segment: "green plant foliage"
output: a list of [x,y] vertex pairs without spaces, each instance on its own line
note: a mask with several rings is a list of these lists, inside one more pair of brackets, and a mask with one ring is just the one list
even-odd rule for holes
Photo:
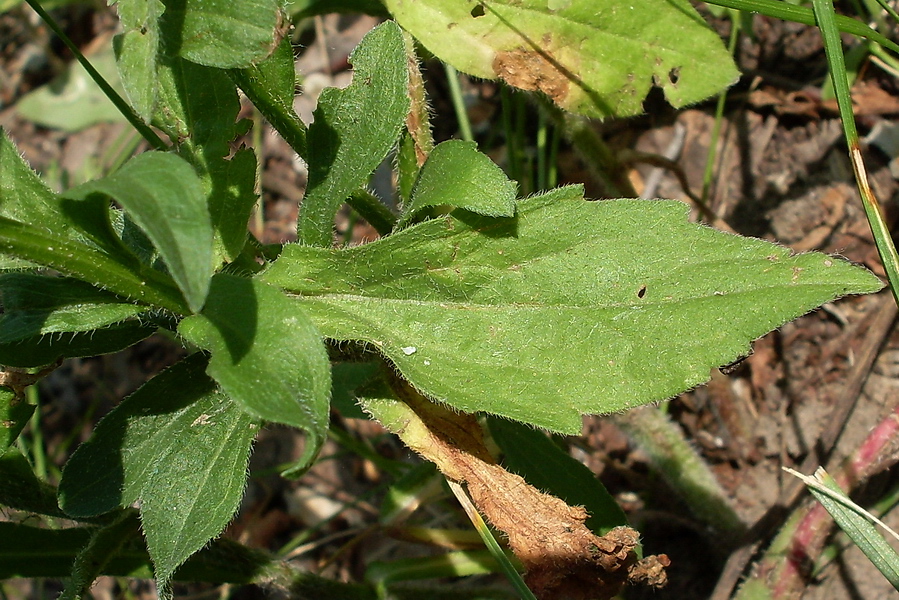
[[611,413],[665,398],[707,381],[710,370],[748,352],[751,340],[841,294],[876,291],[883,286],[876,277],[843,261],[818,254],[791,256],[789,250],[763,241],[734,236],[687,223],[685,205],[675,202],[625,200],[587,203],[578,187],[568,187],[519,202],[516,219],[492,219],[461,212],[412,227],[387,238],[355,249],[331,250],[289,245],[262,279],[293,293],[326,338],[365,341],[389,358],[410,382],[431,397],[466,412],[485,411],[560,432],[579,433],[583,413]]
[[252,101],[254,105],[265,117],[299,156],[305,158],[306,154],[306,127],[294,110],[293,103],[296,92],[296,77],[293,50],[289,40],[285,39],[271,56],[257,65],[242,69],[229,70],[230,77]]
[[458,140],[449,140],[436,146],[421,169],[417,181],[412,190],[410,201],[404,206],[405,218],[400,221],[401,226],[424,208],[443,205],[461,208],[479,214],[497,217],[513,217],[515,210],[516,186],[490,158],[478,151],[475,143]]
[[146,152],[133,158],[113,175],[81,185],[66,192],[68,198],[85,199],[92,194],[104,194],[115,199],[149,238],[164,260],[169,272],[177,283],[192,311],[199,311],[205,300],[213,270],[212,254],[213,232],[202,184],[189,164],[176,155],[158,152]]
[[127,321],[123,323],[89,331],[74,333],[69,332],[34,336],[19,341],[0,344],[0,365],[22,368],[32,368],[51,364],[62,358],[77,358],[102,355],[121,351],[147,338],[157,330],[156,325],[142,323],[138,321]]
[[165,8],[161,0],[117,0],[116,5],[123,31],[114,38],[114,47],[124,89],[133,109],[144,121],[149,122],[155,109],[157,88],[155,82],[160,36],[158,22]]
[[[210,215],[215,232],[215,254],[217,261],[230,261],[235,259],[243,249],[247,236],[247,222],[257,199],[255,188],[256,161],[254,152],[249,149],[240,149],[229,159],[231,141],[246,132],[250,122],[244,121],[236,122],[240,106],[235,87],[225,71],[197,65],[179,58],[167,57],[159,63],[157,70],[158,99],[153,123],[167,134],[176,146],[179,154],[191,164],[202,181]],[[187,95],[183,90],[192,90]]]
[[384,0],[393,17],[439,58],[467,74],[489,79],[501,79],[515,87],[543,92],[563,109],[593,117],[629,116],[641,113],[644,98],[652,85],[661,87],[672,106],[681,107],[707,98],[734,83],[739,73],[716,33],[711,30],[686,0],[638,0],[624,4],[616,0],[586,2],[567,0],[468,0],[449,3],[443,0]]
[[394,22],[386,22],[368,33],[350,58],[354,68],[354,82],[344,90],[329,88],[322,92],[308,134],[307,158],[309,169],[307,189],[300,211],[298,230],[300,240],[307,244],[327,247],[331,245],[334,214],[355,189],[362,185],[395,144],[409,108],[405,51],[401,31]]
[[67,220],[61,211],[58,197],[44,184],[38,176],[24,161],[4,130],[0,130],[0,217],[5,217],[16,221],[39,224],[44,228],[65,237],[72,224]]
[[33,336],[52,333],[88,331],[117,323],[146,311],[148,307],[132,304],[113,294],[98,289],[79,280],[66,277],[55,278],[27,273],[9,273],[0,275],[0,296],[4,312],[0,319],[0,344],[23,340]]
[[14,509],[23,510],[56,517],[65,517],[58,507],[56,501],[56,490],[36,477],[30,464],[17,448],[6,448],[4,453],[0,454],[0,504]]
[[297,475],[314,461],[326,437],[331,383],[329,362],[319,333],[300,307],[274,288],[259,281],[221,274],[214,277],[208,302],[202,313],[184,320],[179,326],[179,332],[188,340],[212,353],[208,372],[246,412],[258,418],[304,429],[308,435],[303,456],[293,471]]
[[263,60],[273,52],[280,42],[286,30],[281,10],[282,0],[163,0],[165,11],[161,17],[168,22],[167,30],[172,34],[168,40],[166,51],[196,63],[217,68],[243,68]]
[[100,422],[90,440],[79,447],[64,469],[59,491],[60,507],[72,517],[90,517],[128,506],[139,500],[142,525],[158,582],[165,584],[177,567],[222,530],[234,514],[243,491],[250,446],[257,430],[250,417],[215,387],[215,383],[204,375],[207,359],[198,353],[157,376],[124,401]]

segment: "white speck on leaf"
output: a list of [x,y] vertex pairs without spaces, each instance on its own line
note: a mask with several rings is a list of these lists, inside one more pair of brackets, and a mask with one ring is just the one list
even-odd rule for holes
[[404,354],[408,356],[414,354],[417,350],[417,348],[413,346],[409,346],[401,349]]
[[205,414],[201,414],[201,415],[197,417],[191,425],[191,427],[208,424],[209,422],[210,415]]

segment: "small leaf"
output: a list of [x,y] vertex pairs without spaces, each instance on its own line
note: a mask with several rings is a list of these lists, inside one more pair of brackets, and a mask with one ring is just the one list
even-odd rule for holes
[[584,202],[580,188],[570,187],[519,201],[515,219],[479,217],[463,211],[417,225],[367,245],[345,249],[321,249],[291,244],[261,278],[290,292],[327,339],[364,341],[384,354],[414,386],[431,397],[466,412],[485,411],[561,432],[579,433],[584,413],[612,413],[669,397],[707,381],[711,367],[725,364],[748,352],[751,340],[841,294],[874,292],[883,286],[876,277],[839,259],[811,253],[791,257],[788,249],[758,240],[738,237],[686,222],[687,208],[679,202],[626,200]]
[[89,331],[117,323],[147,311],[147,307],[124,302],[122,298],[76,279],[23,273],[0,274],[0,298],[3,308],[3,314],[0,318],[0,344],[23,340],[33,336],[52,333]]
[[219,273],[214,277],[208,301],[202,313],[183,320],[177,329],[187,340],[212,353],[208,372],[247,413],[258,418],[303,429],[309,434],[298,470],[310,464],[320,449],[327,431],[331,380],[329,362],[319,333],[300,307],[278,290],[259,281]]
[[181,290],[191,310],[195,312],[201,308],[205,299],[214,266],[212,256],[213,232],[201,182],[190,165],[177,155],[158,152],[146,152],[133,158],[114,174],[105,178],[87,183],[67,191],[65,197],[83,199],[95,193],[105,194],[115,199],[128,213],[130,217],[147,235],[159,251],[171,274]]
[[478,151],[475,143],[458,140],[449,140],[436,146],[421,169],[419,177],[413,189],[410,204],[401,223],[405,223],[424,207],[445,205],[460,208],[483,215],[512,217],[515,209],[516,186],[488,156]]
[[65,467],[59,489],[60,507],[72,517],[86,517],[100,514],[140,501],[141,520],[158,582],[165,584],[179,565],[222,531],[237,509],[244,488],[250,447],[256,430],[250,418],[242,411],[205,376],[206,358],[196,353],[155,377],[126,399],[98,424],[91,438],[77,449]]
[[166,8],[163,18],[163,27],[167,28],[166,51],[202,65],[224,69],[246,67],[265,59],[278,45],[287,29],[283,19],[280,0],[163,0]]
[[160,34],[158,21],[165,8],[161,0],[118,0],[116,4],[123,32],[114,38],[114,47],[123,86],[132,106],[137,114],[146,122],[150,122],[156,102],[157,88],[156,79],[157,56],[159,49]]
[[384,0],[393,17],[440,59],[468,74],[487,79],[501,79],[515,87],[543,92],[563,109],[593,117],[626,116],[642,113],[642,103],[652,84],[662,88],[668,101],[677,108],[708,98],[735,82],[739,73],[721,41],[686,0],[636,0],[623,5],[617,0],[565,0],[523,3],[518,0],[418,0],[414,2]]
[[515,422],[491,417],[488,421],[491,435],[503,453],[503,464],[509,470],[522,476],[530,485],[560,498],[572,506],[583,506],[589,515],[585,523],[596,535],[604,535],[616,527],[629,525],[625,514],[612,496],[589,468],[561,450],[545,433]]
[[396,142],[409,108],[407,88],[408,78],[402,33],[396,24],[388,21],[378,26],[365,36],[350,58],[354,68],[353,83],[344,90],[329,88],[322,92],[307,137],[308,186],[301,207],[298,225],[299,238],[303,243],[326,247],[331,245],[334,214],[353,191],[364,184]]

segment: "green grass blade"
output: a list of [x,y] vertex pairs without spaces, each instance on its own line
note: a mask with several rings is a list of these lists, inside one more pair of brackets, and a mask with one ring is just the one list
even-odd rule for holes
[[[793,5],[782,0],[709,0],[709,4],[760,14],[770,17],[811,25],[816,25],[815,13],[809,8]],[[876,42],[899,53],[899,46],[884,36],[863,23],[845,16],[837,15],[835,21],[839,31],[859,36]]]
[[856,129],[844,59],[837,21],[831,0],[813,0],[814,13],[823,37],[826,55],[837,100],[842,123],[858,188],[877,248],[884,266],[894,298],[899,302],[899,259],[882,211],[868,183],[859,145],[858,134]]
[[523,600],[537,600],[527,585],[516,568],[500,546],[487,525],[469,498],[467,493],[461,485],[451,479],[447,479],[450,488],[459,501],[493,557],[498,563],[501,569],[517,592]]
[[[836,523],[871,561],[887,579],[893,587],[899,590],[899,554],[891,547],[877,530],[874,523],[884,526],[879,520],[852,501],[831,477],[823,469],[819,469],[812,478],[786,468],[787,471],[801,479],[808,487],[813,496],[817,499],[833,518]],[[896,534],[887,528],[895,536]]]

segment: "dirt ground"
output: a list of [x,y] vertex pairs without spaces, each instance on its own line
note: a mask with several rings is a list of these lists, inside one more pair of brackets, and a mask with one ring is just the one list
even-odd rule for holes
[[[771,525],[752,527],[795,497],[793,479],[780,468],[786,466],[809,473],[822,463],[834,471],[896,407],[899,341],[892,298],[884,294],[845,299],[792,322],[755,343],[754,353],[724,375],[716,372],[710,384],[672,400],[667,411],[711,466],[754,541],[768,541],[784,521],[783,515]],[[819,36],[809,28],[755,16],[752,37],[743,35],[737,59],[745,76],[728,94],[708,203],[723,228],[785,244],[798,252],[814,250],[840,255],[883,275],[857,192],[833,103],[820,97],[826,68]],[[302,564],[338,579],[358,578],[369,561],[407,554],[401,541],[360,536],[377,518],[382,472],[332,442],[324,453],[330,456],[297,483],[270,476],[254,476],[240,515],[227,534],[263,548],[276,549],[308,527],[325,522],[296,553]],[[646,553],[666,553],[671,559],[669,587],[657,592],[629,591],[626,597],[663,599],[726,598],[752,556],[738,561],[734,540],[721,541],[672,493],[647,456],[612,418],[590,417],[574,451],[616,495],[643,536]],[[130,140],[126,124],[108,119],[72,132],[40,125],[20,113],[21,99],[59,74],[71,58],[26,7],[0,15],[0,121],[31,165],[53,185],[70,185],[102,173],[116,147]],[[644,117],[595,125],[605,140],[622,158],[636,192],[690,202],[681,179],[694,194],[700,193],[714,125],[714,101],[676,112],[652,94]],[[71,430],[86,438],[93,422],[154,373],[176,360],[179,351],[162,338],[149,340],[120,355],[68,362],[41,385],[42,418],[49,455],[63,461]],[[860,129],[870,142],[865,152],[872,188],[894,222],[899,168],[890,152],[899,150],[890,121],[899,111],[897,80],[867,61],[854,91]],[[366,17],[326,17],[304,30],[297,68],[305,77],[305,94],[297,98],[297,111],[308,121],[318,89],[349,82],[347,54],[376,21]],[[265,242],[291,241],[305,182],[304,164],[267,127],[261,137],[263,213],[250,224]],[[801,597],[809,600],[888,598],[896,593],[856,549],[851,547],[821,563]],[[117,24],[106,8],[96,3],[70,6],[53,12],[76,42],[87,51],[102,52]],[[424,67],[435,112],[436,141],[457,135],[442,68],[431,62]],[[260,471],[291,458],[299,443],[294,433],[276,428],[260,437],[252,467]],[[493,83],[467,82],[465,88],[473,122],[485,128],[498,122],[499,92]],[[347,419],[342,428],[390,457],[406,457],[406,451],[375,424]],[[561,182],[583,182],[594,199],[607,194],[565,142],[558,158]],[[889,495],[899,483],[889,455],[856,496],[869,503]],[[464,525],[459,511],[444,504],[425,509],[433,526]],[[18,582],[2,584],[7,597],[37,598],[55,587]],[[682,177],[639,160],[642,153],[673,157]],[[100,582],[95,597],[120,597],[117,581]],[[362,221],[348,235],[357,243],[377,235]],[[242,590],[231,598],[265,597],[260,590]],[[887,513],[886,523],[899,527],[899,515]],[[342,213],[337,226],[345,229],[351,221]],[[491,154],[503,157],[501,143]],[[149,588],[133,588],[138,598]],[[728,22],[716,23],[726,35]]]

